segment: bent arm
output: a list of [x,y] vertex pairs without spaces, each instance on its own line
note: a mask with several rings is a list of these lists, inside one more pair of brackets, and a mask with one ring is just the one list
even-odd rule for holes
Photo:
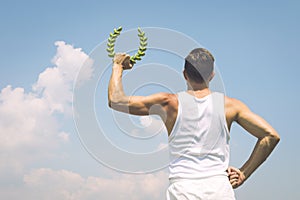
[[253,172],[264,162],[271,153],[280,140],[280,138],[278,134],[271,125],[268,124],[264,119],[250,111],[250,110],[246,105],[239,101],[237,101],[236,104],[238,108],[236,119],[236,122],[244,128],[244,129],[257,138],[257,142],[249,158],[241,168],[240,170],[245,175],[245,180],[250,177]]
[[123,112],[136,115],[143,115],[156,114],[160,115],[163,119],[166,118],[167,111],[167,107],[171,99],[172,94],[164,93],[159,93],[148,96],[127,96],[123,90],[122,79],[123,68],[122,65],[114,64],[113,67],[108,89],[108,97],[109,105],[112,109]]

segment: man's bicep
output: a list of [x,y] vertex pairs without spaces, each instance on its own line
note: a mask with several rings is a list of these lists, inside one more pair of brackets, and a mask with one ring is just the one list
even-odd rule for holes
[[126,96],[126,97],[119,101],[111,102],[109,104],[112,109],[122,112],[130,114],[141,115],[147,115],[148,113],[148,111],[144,103],[144,98],[146,97],[140,96]]
[[159,93],[155,94],[147,96],[130,96],[128,99],[128,107],[127,109],[128,113],[135,115],[144,115],[155,114],[162,115],[164,111],[164,105],[167,104],[168,100],[168,94],[166,93]]

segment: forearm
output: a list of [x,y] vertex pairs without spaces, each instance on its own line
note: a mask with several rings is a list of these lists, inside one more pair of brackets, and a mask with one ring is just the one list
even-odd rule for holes
[[127,97],[124,92],[122,83],[122,79],[123,69],[121,65],[115,64],[114,63],[112,70],[112,74],[109,83],[108,91],[108,95],[109,105],[112,106],[112,104],[118,103],[125,102],[127,101]]
[[240,170],[242,171],[245,176],[246,179],[250,177],[253,172],[264,162],[271,153],[279,141],[279,137],[274,136],[270,135],[262,138],[258,140],[250,157],[247,161],[241,168]]

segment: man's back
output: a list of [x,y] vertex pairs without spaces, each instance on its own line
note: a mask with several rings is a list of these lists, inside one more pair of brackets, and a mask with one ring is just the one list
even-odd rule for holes
[[215,92],[201,98],[198,98],[185,91],[178,93],[178,112],[175,124],[169,138],[169,147],[171,160],[169,168],[170,170],[170,179],[179,179],[177,178],[193,179],[221,175],[227,176],[226,170],[229,163],[229,133],[226,122],[224,108],[224,94]]

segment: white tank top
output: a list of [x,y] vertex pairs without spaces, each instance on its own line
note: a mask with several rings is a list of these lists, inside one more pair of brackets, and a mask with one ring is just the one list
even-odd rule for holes
[[224,94],[215,92],[202,98],[197,98],[186,92],[180,92],[178,95],[178,112],[176,121],[172,131],[169,137],[169,150],[170,156],[169,175],[169,179],[191,179],[207,177],[218,175],[227,175],[226,170],[229,164],[229,134],[224,109]]

